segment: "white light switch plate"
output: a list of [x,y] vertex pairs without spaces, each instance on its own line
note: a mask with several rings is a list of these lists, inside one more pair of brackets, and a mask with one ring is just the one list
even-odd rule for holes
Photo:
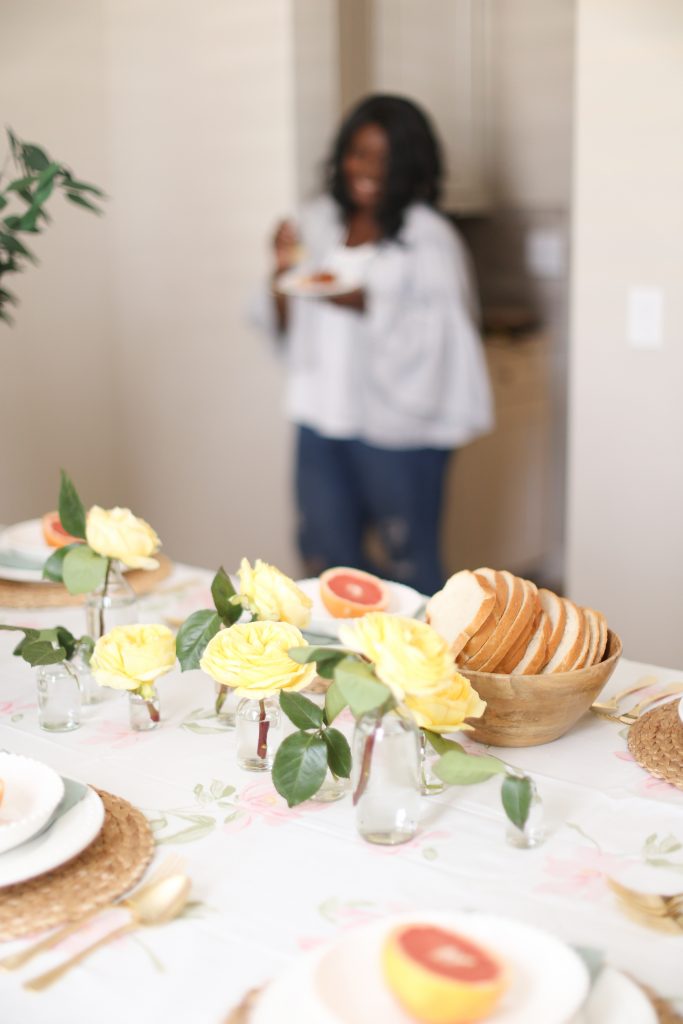
[[628,297],[627,322],[627,339],[630,346],[640,349],[659,349],[662,345],[663,296],[661,288],[639,286],[630,289]]

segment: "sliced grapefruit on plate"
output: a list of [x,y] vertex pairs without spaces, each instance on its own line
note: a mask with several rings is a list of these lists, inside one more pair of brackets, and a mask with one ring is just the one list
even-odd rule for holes
[[348,567],[333,567],[322,573],[319,580],[321,598],[328,612],[335,618],[353,618],[360,617],[371,611],[385,611],[389,605],[391,596],[389,588],[386,583],[377,577],[364,571]]
[[75,542],[80,542],[79,538],[73,536],[66,531],[62,525],[58,511],[52,511],[43,515],[41,521],[41,526],[44,539],[48,546],[55,548],[60,548]]

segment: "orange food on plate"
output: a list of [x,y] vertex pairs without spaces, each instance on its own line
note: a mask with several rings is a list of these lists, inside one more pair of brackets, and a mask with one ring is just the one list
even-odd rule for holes
[[1,779],[0,782],[0,803],[1,805],[4,797],[4,789],[5,791],[4,783]]
[[60,548],[75,542],[79,542],[79,538],[74,537],[66,531],[62,525],[57,511],[52,511],[43,515],[41,522],[43,536],[47,544],[51,547]]
[[308,279],[310,283],[319,284],[328,284],[333,283],[336,279],[336,275],[328,271],[321,271],[310,274]]
[[319,580],[321,598],[328,612],[336,618],[353,618],[362,616],[369,612],[386,610],[390,601],[390,591],[386,584],[377,577],[369,573],[349,567],[333,567],[322,573]]
[[385,940],[382,950],[382,964],[388,986],[404,1009],[421,1024],[468,1024],[485,1019],[498,1005],[508,984],[505,968],[495,956],[466,937],[436,925],[426,923],[405,925],[393,930]]

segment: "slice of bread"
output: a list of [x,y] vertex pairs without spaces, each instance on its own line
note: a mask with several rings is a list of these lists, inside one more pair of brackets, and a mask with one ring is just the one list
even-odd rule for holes
[[550,620],[551,632],[547,644],[546,662],[552,658],[558,648],[564,632],[567,615],[565,606],[561,598],[547,589],[541,588],[539,592],[539,599],[543,610]]
[[496,593],[485,579],[468,570],[463,570],[450,577],[443,588],[430,598],[426,611],[426,621],[446,640],[454,657],[458,656],[468,641],[486,621],[494,607],[496,600]]
[[591,640],[585,664],[587,666],[599,663],[603,659],[607,641],[607,626],[605,618],[601,613],[591,608],[584,608],[584,612],[589,624],[591,636]]
[[547,644],[551,634],[551,626],[550,619],[542,608],[537,619],[536,629],[528,643],[524,652],[519,660],[510,670],[510,674],[527,675],[537,674],[540,667],[546,660]]
[[460,657],[464,660],[474,656],[488,639],[498,624],[504,611],[507,600],[507,583],[502,574],[494,570],[486,568],[475,569],[475,574],[478,578],[482,578],[496,591],[496,599],[493,609],[486,620],[464,647]]
[[501,588],[505,590],[505,603],[503,612],[495,628],[477,652],[467,659],[461,658],[458,663],[472,670],[479,670],[486,661],[488,661],[497,648],[498,638],[510,628],[520,610],[524,596],[524,590],[522,581],[509,572],[504,570],[496,575]]
[[523,595],[521,606],[517,615],[505,633],[500,627],[492,634],[489,643],[493,642],[493,649],[489,657],[481,666],[481,672],[495,672],[498,666],[502,664],[507,655],[518,642],[525,632],[532,627],[539,609],[536,586],[532,582],[515,578],[522,588]]
[[509,674],[513,668],[523,657],[534,633],[540,617],[540,610],[534,619],[530,621],[528,626],[514,645],[495,668],[495,673]]
[[579,607],[579,611],[582,621],[582,643],[581,648],[573,664],[570,666],[569,671],[574,671],[583,668],[587,663],[587,659],[590,646],[591,636],[591,629],[589,620],[584,607]]
[[584,640],[585,618],[582,612],[573,602],[566,598],[560,598],[565,607],[566,617],[565,627],[557,649],[540,671],[549,674],[568,671],[575,662],[583,647]]

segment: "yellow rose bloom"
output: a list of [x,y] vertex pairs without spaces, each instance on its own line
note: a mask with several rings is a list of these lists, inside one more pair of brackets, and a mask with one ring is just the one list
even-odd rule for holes
[[238,574],[240,586],[238,597],[249,610],[260,619],[265,620],[286,622],[298,627],[305,627],[310,621],[312,602],[291,579],[276,568],[258,559],[252,567],[247,559],[243,557]]
[[307,645],[298,627],[286,622],[274,622],[267,620],[258,620],[247,623],[239,623],[218,632],[209,642],[200,661],[200,667],[217,682],[234,689],[238,697],[258,699],[273,695],[282,690],[297,691],[306,687],[317,673],[315,664],[299,665],[288,656],[289,648]]
[[440,733],[471,729],[463,720],[467,718],[481,717],[486,707],[486,702],[481,699],[466,678],[455,672],[448,685],[435,693],[418,695],[406,693],[405,704],[410,711],[418,727]]
[[444,639],[428,624],[415,620],[380,612],[367,613],[354,624],[342,624],[339,629],[340,639],[345,646],[364,656],[374,665],[376,674],[391,690],[397,700],[401,700],[408,694],[417,695],[433,693],[447,685],[455,673],[454,660]]
[[91,669],[97,684],[123,690],[140,690],[144,696],[156,679],[174,668],[176,656],[176,647],[174,633],[167,626],[142,624],[116,627],[97,640],[91,660]]
[[86,541],[91,549],[104,557],[117,559],[129,568],[156,569],[160,563],[152,557],[158,550],[161,545],[158,536],[147,522],[133,515],[129,509],[116,507],[109,510],[94,505],[87,513],[86,522]]

